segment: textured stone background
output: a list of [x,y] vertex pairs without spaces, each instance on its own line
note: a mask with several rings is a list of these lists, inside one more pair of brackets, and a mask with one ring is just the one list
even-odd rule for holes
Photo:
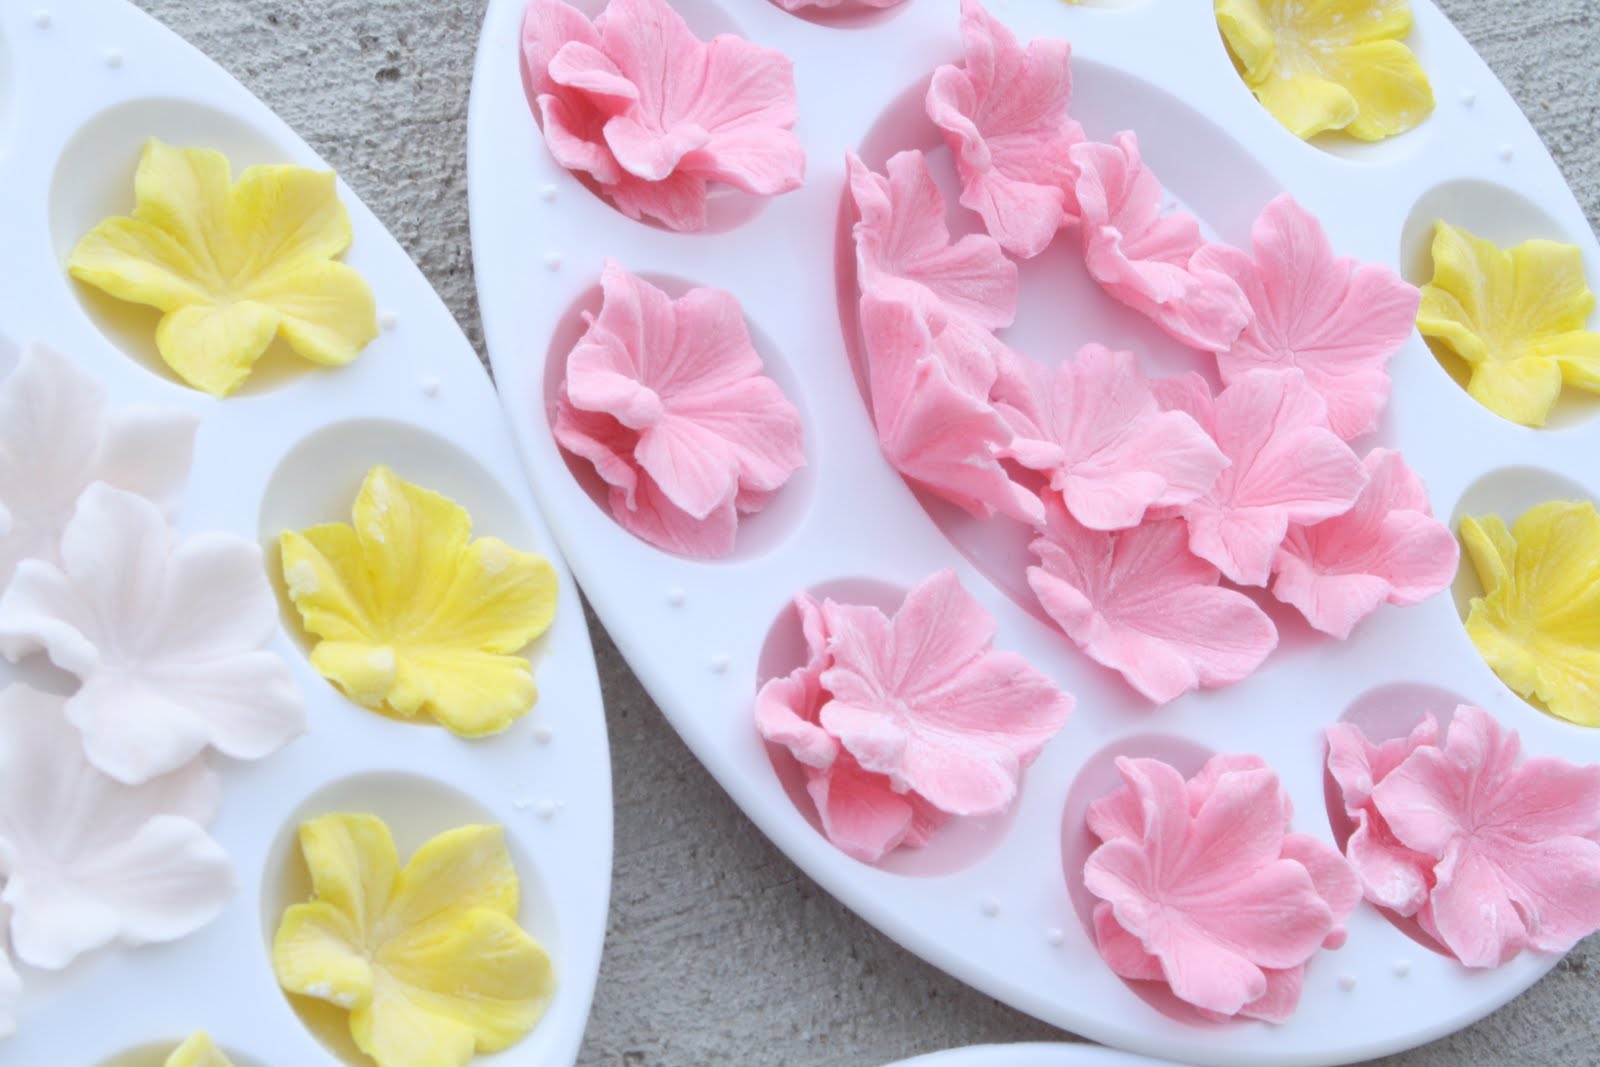
[[[939,1048],[995,1041],[1064,1039],[1064,1035],[966,988],[902,950],[840,906],[799,872],[751,826],[680,743],[598,625],[592,625],[606,697],[617,791],[615,881],[605,960],[581,1061],[585,1067],[692,1067],[698,1065],[869,1067]],[[136,0],[238,77],[331,162],[420,265],[481,352],[482,346],[469,252],[465,160],[467,95],[485,0]],[[1565,170],[1592,224],[1600,217],[1600,0],[1442,0],[1442,5],[1512,91]],[[1379,1062],[1391,1067],[1533,1064],[1591,1067],[1600,1062],[1600,937],[1576,950],[1533,990],[1472,1028],[1423,1049]]]

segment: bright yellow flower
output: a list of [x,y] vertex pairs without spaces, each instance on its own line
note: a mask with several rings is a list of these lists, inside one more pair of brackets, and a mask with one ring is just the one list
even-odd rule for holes
[[1596,299],[1586,284],[1581,251],[1576,246],[1536,239],[1505,250],[1463,229],[1441,222],[1436,225],[1432,249],[1435,276],[1423,288],[1418,317],[1418,329],[1470,364],[1469,393],[1501,417],[1529,426],[1543,425],[1564,383],[1590,391],[1600,391],[1600,334],[1586,329]]
[[274,938],[273,965],[281,985],[289,992],[325,1001],[349,1011],[350,1032],[357,1046],[381,1067],[461,1067],[477,1052],[496,1052],[512,1046],[530,1031],[542,1015],[554,990],[554,975],[546,951],[516,923],[520,884],[498,826],[465,826],[442,833],[425,843],[401,870],[390,831],[382,820],[366,814],[330,814],[301,823],[298,839],[313,882],[313,900],[287,908]]
[[1600,726],[1600,517],[1592,503],[1550,502],[1527,511],[1510,531],[1498,516],[1462,519],[1461,537],[1486,593],[1471,601],[1466,630],[1482,656],[1508,686],[1526,698],[1538,698],[1554,715],[1586,726]]
[[232,1063],[226,1055],[216,1047],[205,1031],[199,1031],[182,1043],[164,1062],[164,1067],[233,1067]]
[[1431,85],[1412,52],[1402,42],[1413,25],[1409,0],[1215,0],[1215,16],[1238,69],[1260,102],[1294,135],[1307,139],[1325,131],[1340,130],[1362,141],[1376,141],[1413,129],[1434,110]]
[[249,167],[233,184],[227,157],[208,149],[176,149],[154,139],[146,142],[136,174],[134,214],[102,221],[79,242],[67,263],[72,276],[119,299],[155,307],[163,313],[155,337],[162,359],[187,383],[215,396],[227,396],[247,378],[256,362],[277,335],[304,358],[326,366],[348,364],[378,334],[373,293],[355,270],[334,260],[353,240],[348,214],[337,196],[334,174],[285,165]]
[[426,713],[457,734],[479,737],[500,731],[531,708],[538,697],[529,661],[517,653],[547,629],[553,618],[557,595],[555,571],[543,557],[515,550],[495,537],[471,540],[471,519],[465,510],[448,498],[399,479],[391,469],[379,465],[368,474],[353,507],[354,525],[330,524],[280,535],[280,550],[286,586],[307,631],[319,638],[310,657],[314,667],[360,705],[409,718]]

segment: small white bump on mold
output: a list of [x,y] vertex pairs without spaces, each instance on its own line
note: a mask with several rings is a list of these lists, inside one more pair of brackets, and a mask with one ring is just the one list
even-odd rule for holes
[[563,261],[561,253],[554,251],[550,251],[545,254],[544,261],[546,268],[551,271],[557,271],[561,268]]
[[542,200],[548,203],[556,200],[558,193],[557,187],[553,184],[546,184],[540,190],[539,194]]
[[122,51],[118,48],[107,48],[103,55],[104,61],[107,66],[112,69],[118,69],[122,67],[124,59]]
[[540,723],[533,728],[533,736],[536,742],[542,745],[548,745],[553,739],[554,733],[550,726]]
[[724,652],[720,652],[713,655],[710,660],[710,667],[712,671],[719,674],[726,673],[731,665],[731,656]]
[[1402,958],[1396,960],[1393,965],[1393,971],[1396,976],[1400,978],[1405,978],[1409,976],[1412,965],[1410,960]]
[[1500,159],[1504,161],[1510,161],[1514,155],[1514,148],[1509,144],[1503,144],[1498,148],[1497,153]]
[[512,804],[513,808],[520,811],[527,810],[533,807],[535,803],[531,797],[524,796],[513,799]]
[[1469,88],[1461,91],[1460,98],[1463,105],[1470,108],[1476,105],[1477,99],[1477,95],[1476,91]]
[[675,607],[682,607],[686,603],[687,597],[686,591],[680,587],[672,587],[667,594],[667,601],[670,606]]
[[432,376],[426,376],[420,379],[419,384],[421,390],[426,396],[433,397],[439,395],[442,387],[439,378]]
[[1046,930],[1045,937],[1047,944],[1054,948],[1059,948],[1064,944],[1065,938],[1065,934],[1063,929],[1053,927]]
[[994,918],[998,916],[1000,912],[1000,904],[998,900],[992,897],[985,897],[981,903],[981,911],[984,916],[990,918]]
[[555,815],[562,805],[552,801],[545,801],[538,804],[535,813],[540,819],[547,820],[551,819]]
[[379,316],[378,320],[379,328],[386,332],[395,330],[398,323],[398,317],[396,313],[392,311],[385,311]]
[[1353,975],[1347,974],[1339,976],[1338,985],[1341,991],[1348,992],[1352,991],[1356,987],[1357,981]]
[[34,11],[33,16],[34,24],[40,29],[49,29],[52,23],[52,16],[49,10],[41,8]]

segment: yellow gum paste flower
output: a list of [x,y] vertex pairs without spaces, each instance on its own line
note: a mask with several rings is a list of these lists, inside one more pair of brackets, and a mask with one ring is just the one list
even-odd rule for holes
[[1420,332],[1465,361],[1472,371],[1467,389],[1480,403],[1504,418],[1528,426],[1542,426],[1565,384],[1600,393],[1600,335],[1586,328],[1596,300],[1585,279],[1581,250],[1573,245],[1535,239],[1505,250],[1462,229],[1440,221],[1435,228],[1432,250],[1434,277],[1423,287],[1417,322]]
[[1238,69],[1259,101],[1295,136],[1307,138],[1335,129],[1362,141],[1377,141],[1413,129],[1434,110],[1431,85],[1412,52],[1402,42],[1413,25],[1409,0],[1215,0],[1215,16]]
[[182,1043],[164,1062],[164,1067],[233,1067],[232,1061],[213,1043],[206,1031],[199,1031]]
[[285,584],[307,631],[319,639],[310,655],[314,667],[360,705],[408,718],[424,713],[464,737],[499,732],[532,707],[537,697],[530,661],[517,653],[547,629],[553,618],[557,595],[555,571],[543,557],[515,550],[495,537],[471,540],[471,519],[465,509],[441,495],[403,481],[390,469],[379,465],[367,475],[353,506],[354,525],[329,524],[280,535],[280,549]]
[[497,1052],[517,1043],[538,1022],[555,987],[548,954],[516,922],[520,884],[498,826],[463,826],[427,840],[401,870],[388,826],[374,815],[339,813],[312,819],[300,825],[299,841],[313,884],[313,900],[288,907],[274,938],[273,965],[280,983],[287,992],[317,998],[349,1011],[349,1028],[356,1045],[381,1067],[460,1067],[476,1052]]
[[1510,531],[1498,516],[1462,519],[1460,535],[1486,593],[1471,601],[1466,630],[1482,656],[1509,687],[1526,698],[1538,698],[1554,715],[1586,726],[1600,726],[1600,517],[1592,503],[1551,502],[1536,506],[1521,516]]
[[334,174],[288,165],[252,166],[232,183],[228,158],[208,148],[177,149],[152,138],[144,145],[135,180],[135,206],[131,216],[107,218],[81,239],[68,261],[70,275],[123,301],[151,306],[163,312],[155,337],[160,356],[185,382],[215,396],[226,396],[243,383],[276,336],[303,357],[318,364],[341,365],[353,360],[377,334],[374,298],[357,271],[335,260],[353,240],[348,214],[337,196]]

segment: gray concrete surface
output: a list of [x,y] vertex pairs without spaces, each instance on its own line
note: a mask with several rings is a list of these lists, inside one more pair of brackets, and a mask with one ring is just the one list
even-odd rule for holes
[[[995,1041],[1068,1039],[1065,1035],[968,989],[888,941],[810,882],[749,824],[676,738],[600,627],[591,620],[607,702],[617,791],[615,891],[605,959],[581,1062],[586,1067],[776,1067],[870,1067],[935,1049]],[[274,109],[336,167],[422,268],[482,351],[469,252],[465,165],[467,93],[484,0],[135,0],[222,64]],[[1443,5],[1517,98],[1563,166],[1593,225],[1600,212],[1600,0],[1443,0]],[[1379,1061],[1388,1067],[1459,1067],[1496,1064],[1600,1065],[1600,938],[1591,938],[1527,994],[1472,1028],[1412,1053]]]

